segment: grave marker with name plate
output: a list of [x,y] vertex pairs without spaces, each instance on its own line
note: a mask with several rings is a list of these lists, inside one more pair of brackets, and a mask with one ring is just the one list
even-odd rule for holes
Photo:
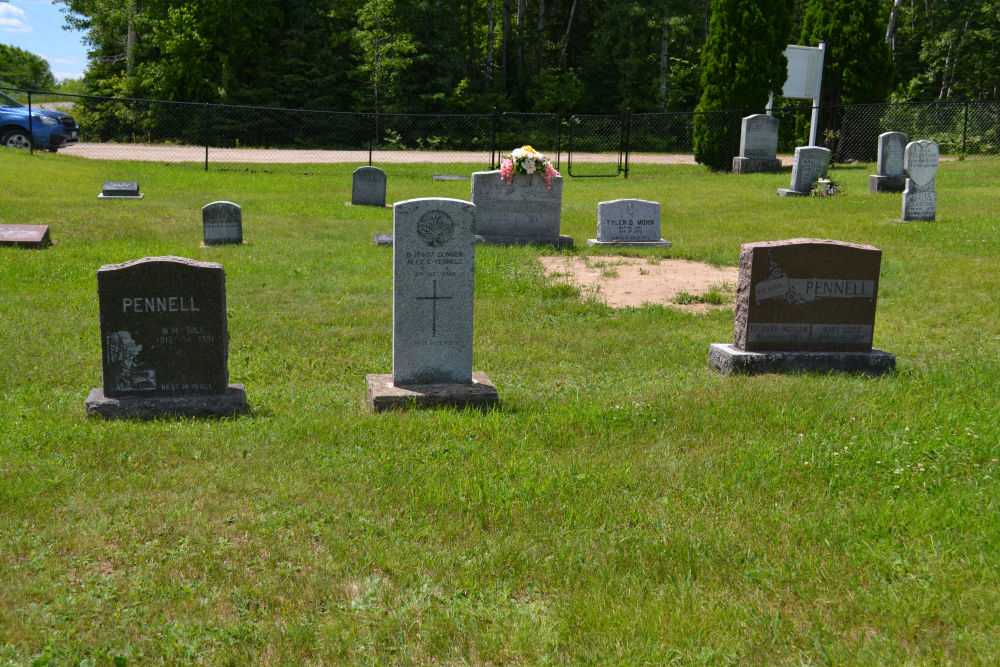
[[598,207],[598,228],[597,239],[588,239],[588,245],[659,246],[670,246],[669,242],[660,237],[660,203],[638,199],[619,199],[611,201],[599,202]]
[[469,202],[444,198],[419,198],[394,204],[393,261],[393,364],[392,375],[367,375],[369,402],[376,411],[413,403],[420,404],[487,405],[497,402],[496,390],[483,373],[472,373],[476,207]]
[[86,402],[87,413],[118,418],[146,418],[164,415],[211,416],[231,415],[245,410],[245,395],[242,384],[228,384],[228,334],[224,270],[220,264],[170,256],[145,258],[119,264],[102,266],[97,272],[103,361],[102,366],[103,386],[92,391]]
[[880,134],[878,138],[877,173],[869,176],[869,193],[888,192],[900,192],[904,189],[905,174],[903,166],[903,162],[905,147],[909,140],[908,136],[902,132],[891,131]]
[[140,199],[144,196],[139,192],[139,186],[138,182],[132,181],[107,181],[103,184],[102,193],[98,195],[98,198],[117,199]]
[[386,192],[387,178],[386,174],[382,169],[372,166],[363,166],[358,168],[353,172],[351,205],[361,205],[382,207],[386,206]]
[[48,225],[16,225],[0,223],[0,246],[7,246],[37,249],[41,249],[50,246],[51,242]]
[[939,162],[939,147],[937,143],[929,140],[922,140],[908,143],[904,152],[904,167],[907,177],[902,199],[902,221],[932,221],[936,219],[936,193],[935,178]]
[[813,185],[817,179],[826,177],[829,165],[831,150],[816,146],[800,146],[795,149],[790,188],[786,189],[778,189],[777,194],[781,196],[810,196]]
[[894,356],[872,349],[881,257],[881,251],[873,246],[818,239],[793,239],[782,241],[744,244],[741,248],[739,276],[734,321],[734,341],[732,345],[711,345],[710,364],[727,372],[735,370],[758,372],[789,370],[843,370],[879,374],[894,366]]
[[733,159],[732,171],[737,174],[756,173],[761,172],[770,173],[781,172],[781,161],[776,156],[779,126],[779,120],[766,114],[755,114],[743,118],[741,125],[740,152],[738,156]]
[[481,241],[490,244],[546,244],[562,247],[573,246],[572,237],[560,234],[560,223],[563,181],[562,175],[551,178],[551,187],[547,187],[542,173],[531,175],[514,173],[512,183],[501,179],[499,170],[472,173],[471,200],[476,205],[478,218],[476,232]]
[[242,214],[241,207],[234,203],[226,201],[218,201],[207,204],[202,208],[203,228],[203,245],[243,244],[242,223]]

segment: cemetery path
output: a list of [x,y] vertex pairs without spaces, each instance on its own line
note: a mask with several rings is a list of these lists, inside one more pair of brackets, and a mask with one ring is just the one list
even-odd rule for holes
[[[59,150],[64,154],[93,159],[175,162],[203,162],[207,159],[205,146],[185,146],[158,144],[81,143]],[[209,162],[247,163],[368,163],[369,151],[227,148],[208,148]],[[430,151],[373,151],[372,158],[373,163],[489,163],[490,152]],[[681,154],[652,154],[630,153],[629,163],[654,164],[695,164],[693,156]],[[573,153],[573,161],[583,163],[615,163],[618,158],[618,153]],[[782,156],[783,165],[791,165],[792,156]],[[567,157],[563,154],[560,163],[565,164]]]

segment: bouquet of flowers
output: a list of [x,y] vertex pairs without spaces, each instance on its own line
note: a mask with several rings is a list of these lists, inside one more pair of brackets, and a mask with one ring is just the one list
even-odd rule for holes
[[547,187],[551,189],[551,181],[554,176],[560,176],[559,172],[554,168],[545,155],[537,151],[528,144],[512,151],[510,155],[501,160],[500,173],[501,180],[513,183],[513,173],[529,174],[542,173]]
[[830,179],[819,178],[815,183],[812,189],[811,194],[815,196],[822,196],[824,197],[837,195],[843,193],[843,187]]

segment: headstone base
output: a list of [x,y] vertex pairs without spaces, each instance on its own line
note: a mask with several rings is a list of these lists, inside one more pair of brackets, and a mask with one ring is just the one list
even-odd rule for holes
[[587,246],[616,246],[639,247],[670,247],[671,243],[663,239],[656,241],[600,241],[596,239],[588,239]]
[[348,202],[344,202],[344,206],[354,206],[374,208],[380,208],[391,209],[393,205],[386,204],[382,205],[378,204],[369,204]]
[[475,239],[477,244],[498,245],[551,245],[560,248],[573,246],[573,239],[569,236],[565,235],[551,236],[512,236],[482,235],[476,234]]
[[735,174],[762,173],[777,173],[781,171],[782,167],[781,159],[756,159],[738,156],[733,158],[732,171]]
[[195,417],[222,417],[235,415],[246,411],[246,396],[243,384],[231,383],[223,394],[192,394],[173,396],[135,396],[114,398],[106,397],[102,387],[93,389],[86,400],[85,405],[87,414],[100,416],[106,419],[151,419],[170,416]]
[[245,241],[235,242],[231,242],[227,241],[223,242],[207,243],[203,241],[199,244],[201,248],[211,248],[229,246],[242,246],[249,245],[249,243]]
[[777,189],[777,195],[784,197],[789,197],[810,196],[812,191],[799,191],[783,188],[779,188],[781,189]]
[[101,193],[96,196],[100,199],[142,199],[144,196],[144,194],[134,195],[124,195],[120,196],[110,195],[105,195]]
[[441,384],[394,386],[392,374],[370,374],[366,376],[368,404],[375,412],[412,407],[428,407],[446,405],[460,407],[468,406],[484,408],[497,405],[499,401],[497,390],[484,372],[472,372],[472,384]]
[[903,191],[905,184],[905,176],[885,176],[873,174],[869,176],[869,193],[897,193]]
[[737,349],[731,344],[711,344],[709,354],[709,367],[719,370],[726,375],[737,373],[750,375],[772,373],[817,372],[838,372],[866,374],[872,376],[880,376],[895,370],[895,356],[881,350],[873,349],[869,352],[810,352],[806,351],[786,352],[751,352]]
[[376,246],[383,246],[392,247],[394,240],[393,234],[376,233],[374,236],[374,242]]

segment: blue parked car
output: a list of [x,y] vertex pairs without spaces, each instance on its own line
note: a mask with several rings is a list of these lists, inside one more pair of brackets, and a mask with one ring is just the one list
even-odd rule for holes
[[29,109],[0,90],[0,145],[8,147],[27,149],[33,145],[36,149],[45,149],[55,152],[58,148],[76,144],[80,136],[79,127],[72,117],[62,112],[32,107],[30,129],[29,133]]

